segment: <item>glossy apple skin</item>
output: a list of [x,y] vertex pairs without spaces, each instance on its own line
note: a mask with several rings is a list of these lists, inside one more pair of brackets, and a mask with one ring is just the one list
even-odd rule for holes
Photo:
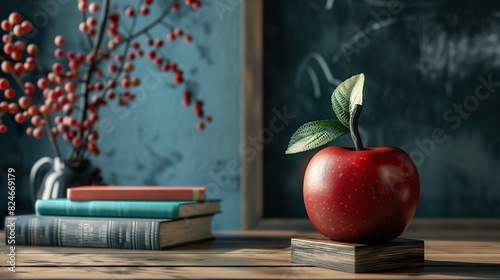
[[411,157],[401,149],[394,147],[369,147],[357,152],[354,148],[332,146],[321,150],[313,156],[307,167],[304,179],[303,192],[305,207],[310,220],[315,228],[326,237],[332,240],[355,243],[378,243],[394,239],[404,232],[413,218],[419,198],[420,189],[418,171]]

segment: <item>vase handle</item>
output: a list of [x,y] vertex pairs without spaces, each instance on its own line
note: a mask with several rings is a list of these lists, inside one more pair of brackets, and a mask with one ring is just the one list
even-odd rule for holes
[[35,185],[36,177],[40,168],[45,164],[49,164],[53,166],[54,162],[52,158],[48,157],[43,157],[36,162],[31,169],[30,176],[30,189],[33,207],[33,209],[35,209],[35,205],[37,198],[36,188]]

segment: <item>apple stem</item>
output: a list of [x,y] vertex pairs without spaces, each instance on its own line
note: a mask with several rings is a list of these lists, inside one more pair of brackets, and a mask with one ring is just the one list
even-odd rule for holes
[[351,137],[354,143],[356,151],[359,151],[364,149],[358,128],[358,122],[362,109],[362,105],[358,104],[355,104],[354,107],[352,114],[351,112],[350,124],[349,122],[350,127],[350,131]]

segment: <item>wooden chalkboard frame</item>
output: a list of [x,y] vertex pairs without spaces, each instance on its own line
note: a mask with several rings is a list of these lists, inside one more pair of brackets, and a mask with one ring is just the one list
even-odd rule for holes
[[[242,77],[243,85],[242,87],[243,93],[241,101],[242,115],[242,142],[250,137],[254,137],[262,132],[264,115],[263,108],[264,103],[263,82],[263,0],[253,0],[249,1],[242,1],[242,13],[243,17],[242,26],[242,44],[243,64]],[[264,185],[264,160],[263,151],[256,150],[255,157],[249,160],[242,157],[241,162],[241,179],[242,225],[243,229],[294,229],[299,230],[304,229],[309,230],[314,229],[308,219],[273,219],[263,217],[264,207],[263,199]]]

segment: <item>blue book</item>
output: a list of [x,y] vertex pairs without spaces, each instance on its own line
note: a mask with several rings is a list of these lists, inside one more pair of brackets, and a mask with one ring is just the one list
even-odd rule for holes
[[52,199],[50,200],[37,200],[36,205],[36,214],[41,215],[71,216],[106,217],[139,218],[174,219],[212,214],[220,211],[220,200],[209,200],[201,202],[195,201],[100,201],[73,201],[66,199]]

